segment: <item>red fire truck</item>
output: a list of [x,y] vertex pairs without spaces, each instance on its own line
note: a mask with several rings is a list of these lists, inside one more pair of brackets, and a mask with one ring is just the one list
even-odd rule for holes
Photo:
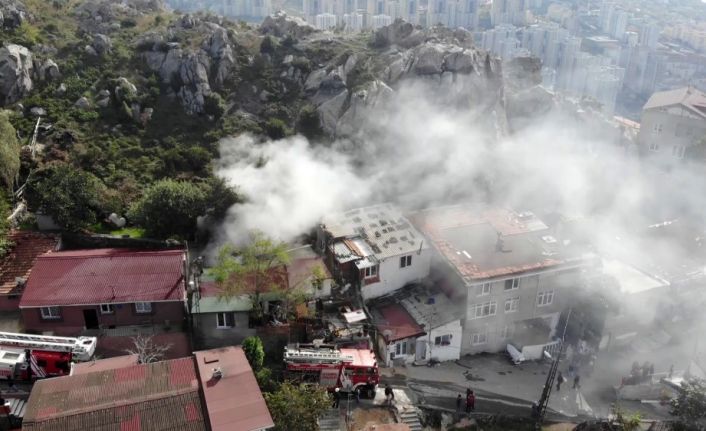
[[75,338],[0,332],[0,378],[25,379],[40,378],[70,374],[71,362],[84,361],[90,360],[94,355],[97,343],[97,337],[79,337]]
[[315,383],[325,387],[330,391],[339,388],[344,391],[360,390],[361,394],[366,395],[372,398],[379,383],[379,371],[377,362],[373,351],[366,349],[339,348],[330,344],[296,344],[285,347],[284,358],[287,379],[309,383]]

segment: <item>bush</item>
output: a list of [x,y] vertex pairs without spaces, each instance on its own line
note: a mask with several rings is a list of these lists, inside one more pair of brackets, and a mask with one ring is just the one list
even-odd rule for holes
[[301,109],[297,123],[297,129],[301,134],[310,139],[320,138],[323,134],[323,130],[318,112],[314,106],[310,105],[306,105]]
[[263,365],[265,356],[264,349],[262,342],[259,337],[255,336],[250,336],[245,339],[242,344],[243,350],[253,370],[253,371],[257,372],[261,370]]
[[285,123],[281,120],[277,118],[271,118],[267,120],[264,126],[264,130],[271,139],[281,139],[285,137],[289,134],[289,130]]
[[0,111],[0,179],[9,190],[11,188],[19,172],[20,166],[20,153],[21,147],[16,135],[16,131],[9,120],[9,111]]

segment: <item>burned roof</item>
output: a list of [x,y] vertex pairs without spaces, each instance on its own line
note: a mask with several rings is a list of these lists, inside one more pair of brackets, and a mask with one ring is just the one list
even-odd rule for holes
[[388,343],[412,337],[417,337],[425,334],[424,330],[407,311],[403,306],[398,303],[389,303],[389,304],[378,306],[371,308],[372,318],[377,329],[384,339]]
[[439,252],[456,270],[467,283],[543,269],[549,267],[582,262],[586,257],[581,252],[580,248],[567,240],[559,240],[547,226],[531,212],[522,212],[518,213],[503,209],[478,210],[465,206],[455,206],[425,210],[414,214],[412,220],[431,241]]
[[199,385],[193,359],[185,358],[175,360],[135,365],[89,373],[54,378],[37,381],[32,389],[22,428],[31,431],[116,430],[206,431],[207,427],[199,395]]
[[0,261],[0,294],[8,294],[13,292],[17,287],[19,278],[26,280],[38,256],[56,249],[60,239],[55,235],[24,231],[12,231],[8,236],[8,240],[13,244],[9,251]]
[[458,301],[454,302],[449,299],[443,292],[434,290],[428,290],[419,285],[414,286],[408,286],[401,290],[402,295],[400,295],[398,301],[419,325],[425,328],[430,328],[434,329],[458,319],[464,317],[464,304]]
[[355,209],[338,214],[325,217],[322,221],[322,226],[334,240],[333,249],[335,255],[342,261],[356,260],[370,256],[378,260],[405,254],[427,248],[422,235],[397,208],[390,204],[381,204],[373,206]]

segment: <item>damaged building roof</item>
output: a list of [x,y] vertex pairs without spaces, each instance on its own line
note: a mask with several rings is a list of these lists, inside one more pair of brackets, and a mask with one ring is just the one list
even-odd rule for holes
[[390,204],[380,204],[378,205],[350,210],[339,214],[326,217],[322,220],[322,226],[335,241],[332,246],[333,253],[341,263],[356,260],[356,265],[361,268],[374,265],[376,260],[383,260],[387,258],[411,253],[428,247],[425,243],[422,235],[397,208]]
[[13,244],[9,251],[0,261],[0,295],[11,294],[17,288],[18,282],[18,278],[26,280],[38,256],[51,251],[56,250],[59,243],[59,239],[57,235],[47,234],[35,232],[21,231],[13,231],[8,235],[7,240]]
[[399,292],[398,301],[420,326],[433,329],[462,318],[465,310],[464,303],[458,301],[452,302],[444,293],[439,291],[427,290],[421,285],[407,287]]
[[378,331],[383,337],[387,343],[390,343],[412,337],[417,337],[425,334],[424,330],[401,304],[395,302],[372,308],[371,309],[372,318]]
[[430,239],[437,249],[458,272],[468,284],[475,281],[511,275],[561,265],[580,262],[586,258],[578,247],[570,241],[557,239],[549,228],[531,212],[516,213],[505,209],[475,210],[465,205],[424,210],[413,215],[412,220],[423,233]]

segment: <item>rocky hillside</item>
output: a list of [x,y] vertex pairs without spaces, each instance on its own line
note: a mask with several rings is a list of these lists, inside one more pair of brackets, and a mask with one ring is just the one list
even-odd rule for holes
[[495,112],[495,126],[505,133],[542,110],[530,105],[551,106],[551,97],[538,88],[539,64],[529,59],[514,63],[504,74],[498,61],[474,46],[470,32],[443,28],[421,29],[400,21],[376,32],[352,35],[320,32],[298,19],[281,14],[269,17],[257,28],[206,14],[178,15],[166,9],[161,0],[0,0],[0,21],[3,46],[0,50],[0,105],[12,111],[11,121],[24,144],[28,144],[39,116],[42,120],[38,129],[39,157],[24,159],[23,172],[39,169],[49,163],[65,163],[95,174],[114,194],[112,209],[122,211],[139,196],[141,187],[160,178],[208,178],[219,138],[247,131],[277,139],[297,132],[317,141],[354,134],[368,109],[387,101],[403,83],[416,78],[438,86],[438,94],[452,103],[472,106],[479,114]]

